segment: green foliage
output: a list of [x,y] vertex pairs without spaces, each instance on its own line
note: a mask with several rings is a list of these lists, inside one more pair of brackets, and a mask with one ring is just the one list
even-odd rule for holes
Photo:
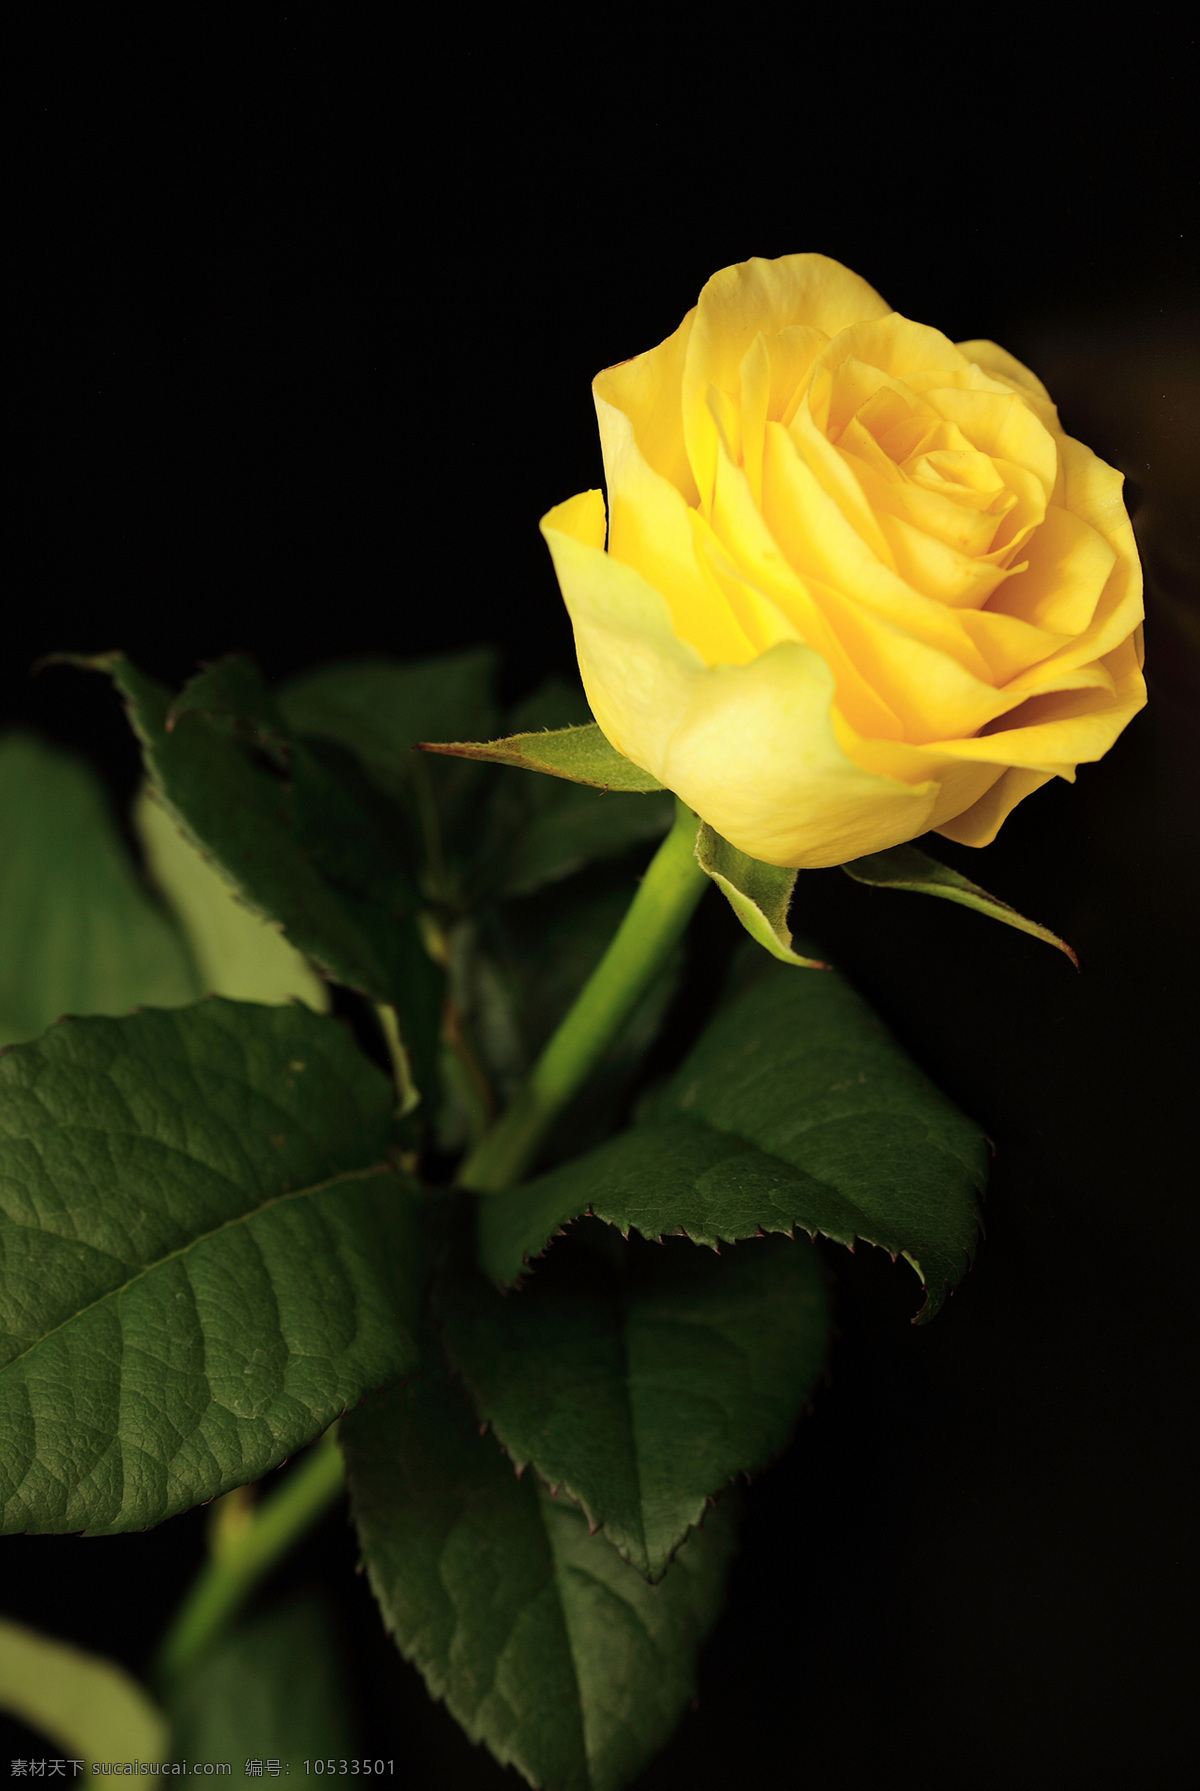
[[296,1007],[267,1007],[212,999],[190,1009],[68,1021],[0,1056],[0,1351],[0,1504],[4,1530],[110,1532],[146,1526],[266,1472],[320,1432],[365,1391],[405,1371],[412,1357],[410,1323],[421,1275],[416,1196],[388,1165],[392,1091],[338,1023]]
[[903,889],[944,898],[964,905],[1051,944],[1066,954],[1078,970],[1078,960],[1072,948],[1051,931],[1025,918],[1007,904],[994,897],[959,873],[933,859],[913,845],[903,845],[843,864],[841,868],[854,880],[873,886]]
[[115,1662],[0,1617],[0,1708],[40,1732],[69,1758],[82,1758],[89,1775],[92,1763],[139,1759],[153,1763],[168,1757],[169,1727],[166,1717],[140,1685]]
[[[180,831],[147,782],[140,790],[132,811],[132,824],[154,883],[168,901],[196,961],[202,992],[275,1005],[297,998],[319,1013],[329,1011],[329,988],[267,919],[243,905],[210,861]],[[89,1004],[78,1004],[75,1012],[98,1011]]]
[[124,655],[116,653],[76,662],[111,674],[126,703],[157,797],[187,835],[218,867],[246,903],[280,926],[295,947],[325,975],[377,1002],[394,1006],[422,1088],[433,1084],[440,1013],[440,978],[423,945],[417,921],[418,897],[406,860],[401,813],[336,746],[292,739],[272,696],[252,664],[237,655],[198,675],[177,699],[138,671]]
[[327,1614],[319,1600],[306,1595],[235,1630],[172,1691],[166,1704],[171,1721],[171,1758],[232,1763],[234,1779],[242,1779],[246,1759],[276,1760],[295,1777],[304,1777],[304,1759],[352,1757],[355,1749]]
[[532,1474],[519,1480],[491,1437],[481,1435],[471,1410],[428,1345],[423,1372],[409,1383],[369,1400],[346,1418],[341,1431],[354,1514],[372,1587],[402,1654],[420,1669],[433,1696],[443,1699],[469,1736],[546,1791],[618,1791],[667,1740],[693,1693],[697,1650],[716,1616],[733,1540],[732,1512],[724,1499],[680,1550],[663,1584],[652,1587],[599,1536],[591,1536],[579,1510],[539,1489]]
[[974,1255],[987,1142],[908,1059],[862,1000],[833,972],[799,979],[769,966],[719,1014],[639,1126],[517,1190],[491,1197],[480,1205],[480,1261],[502,1283],[512,1283],[559,1227],[587,1211],[626,1232],[632,1227],[650,1239],[678,1232],[703,1245],[800,1228],[851,1246],[858,1238],[908,1258],[927,1288],[923,1318],[933,1316]]
[[198,968],[179,929],[141,884],[128,857],[99,782],[84,763],[27,735],[13,732],[0,738],[0,1046],[35,1037],[63,1013],[121,1014],[140,1004],[182,1006],[206,992]]
[[603,1229],[590,1247],[556,1248],[519,1297],[503,1296],[477,1275],[458,1274],[440,1282],[435,1307],[450,1356],[471,1389],[479,1416],[490,1424],[519,1471],[531,1461],[542,1479],[580,1503],[589,1519],[639,1572],[657,1582],[710,1501],[737,1473],[758,1470],[783,1447],[821,1369],[827,1344],[828,1304],[820,1264],[808,1240],[759,1240],[719,1257],[674,1241],[665,1248],[625,1245]]
[[807,958],[795,952],[787,922],[797,874],[794,870],[777,867],[754,859],[732,846],[703,821],[697,833],[696,856],[701,866],[723,892],[748,934],[774,957],[791,965],[814,969],[828,968],[821,960]]
[[[793,944],[787,920],[796,874],[750,860],[684,811],[642,892],[663,878],[663,912],[626,930],[645,950],[607,955],[653,845],[674,823],[676,801],[607,744],[577,692],[552,681],[506,717],[495,704],[493,655],[478,651],[414,664],[376,658],[319,669],[275,690],[245,655],[217,660],[172,694],[116,653],[73,662],[111,675],[141,744],[147,779],[132,816],[149,878],[132,866],[91,772],[23,735],[0,741],[0,1040],[22,1040],[0,1056],[0,1501],[6,1530],[108,1532],[147,1525],[254,1480],[317,1436],[325,1440],[269,1500],[226,1500],[204,1572],[158,1653],[177,1751],[198,1758],[344,1758],[352,1747],[323,1618],[309,1603],[230,1629],[245,1598],[297,1532],[338,1494],[338,1431],[370,1581],[399,1646],[472,1737],[548,1791],[619,1791],[668,1737],[692,1694],[697,1651],[716,1614],[733,1541],[732,1478],[761,1470],[785,1445],[825,1362],[831,1313],[814,1237],[875,1243],[914,1264],[935,1313],[974,1251],[987,1143],[916,1068],[847,984]],[[678,1070],[635,1103],[636,1081],[683,975],[680,933],[704,883],[697,861],[752,935],[724,1000]],[[471,1186],[502,1188],[535,1147],[549,1174],[480,1200],[450,1191],[444,1155],[474,1146],[529,1080],[569,1010],[591,1079],[564,1085],[512,1155]],[[853,878],[945,895],[1061,943],[911,847],[844,866]],[[374,1007],[392,1056],[395,1088],[326,1012],[334,982]],[[0,1676],[30,1645],[0,1627]]]

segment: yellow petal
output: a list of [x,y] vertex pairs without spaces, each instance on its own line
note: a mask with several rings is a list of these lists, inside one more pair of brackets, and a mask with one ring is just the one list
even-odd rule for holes
[[683,379],[683,430],[701,508],[710,504],[716,467],[716,443],[711,414],[704,400],[710,384],[732,395],[738,393],[742,359],[760,331],[768,337],[799,323],[832,336],[861,319],[886,316],[890,308],[866,282],[837,262],[818,254],[799,254],[772,260],[755,258],[717,272],[702,289],[688,346]]
[[974,804],[951,820],[933,828],[943,836],[965,845],[981,847],[991,843],[1010,812],[1025,797],[1049,781],[1053,773],[1039,770],[1010,768],[1004,772]]
[[688,503],[696,504],[698,497],[687,456],[683,432],[682,389],[683,368],[696,311],[693,306],[676,331],[659,346],[600,373],[593,382],[593,395],[628,415],[639,448],[648,465],[678,489]]
[[911,838],[926,829],[937,795],[936,784],[909,785],[862,769],[842,750],[833,721],[833,674],[819,655],[798,643],[783,643],[744,666],[713,668],[693,683],[686,709],[673,731],[659,778],[737,848],[768,863],[807,868],[835,865]]
[[1116,558],[1115,550],[1087,521],[1053,504],[1048,507],[1044,519],[1025,545],[1026,569],[1014,573],[992,597],[989,606],[992,611],[1015,617],[1058,634],[1077,636],[1090,626]]
[[823,332],[806,325],[792,325],[769,337],[760,331],[745,354],[739,367],[742,462],[755,503],[761,502],[761,467],[765,427],[768,421],[790,422],[803,396],[814,361],[827,341]]
[[1055,434],[1061,433],[1057,410],[1049,393],[1038,377],[1000,346],[987,340],[977,339],[956,344],[965,358],[991,376],[1021,394],[1048,430]]
[[675,633],[694,647],[706,663],[741,663],[761,647],[743,631],[714,577],[697,561],[692,524],[693,513],[673,485],[649,466],[638,447],[629,417],[597,396],[596,407],[599,419],[609,505],[609,554],[642,573],[648,583],[668,601]]

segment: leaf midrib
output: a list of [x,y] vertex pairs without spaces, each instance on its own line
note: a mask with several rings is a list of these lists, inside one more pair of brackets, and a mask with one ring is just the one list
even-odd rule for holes
[[119,1286],[108,1289],[94,1300],[70,1313],[47,1332],[29,1341],[27,1348],[14,1357],[0,1369],[0,1374],[6,1374],[57,1333],[111,1299],[118,1298],[134,1284],[227,1230],[248,1223],[281,1203],[315,1196],[341,1183],[366,1179],[374,1175],[395,1173],[385,1161],[361,1169],[342,1171],[321,1182],[296,1190],[285,1190],[271,1196],[256,1206],[224,1221],[142,1267]]

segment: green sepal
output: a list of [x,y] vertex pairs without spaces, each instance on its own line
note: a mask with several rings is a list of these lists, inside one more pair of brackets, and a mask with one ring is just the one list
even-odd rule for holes
[[803,956],[794,951],[787,917],[798,873],[793,869],[775,866],[755,859],[735,848],[706,823],[700,822],[696,844],[696,860],[723,892],[747,933],[777,959],[791,965],[822,970],[830,968],[823,961]]
[[669,1738],[693,1697],[698,1649],[717,1616],[734,1541],[735,1504],[726,1494],[678,1552],[662,1585],[651,1586],[598,1535],[589,1535],[587,1520],[574,1505],[541,1489],[532,1473],[519,1479],[492,1437],[481,1433],[466,1393],[451,1380],[437,1345],[427,1342],[420,1374],[365,1401],[339,1427],[352,1507],[370,1583],[401,1654],[421,1671],[431,1695],[442,1700],[469,1737],[545,1791],[621,1791]]
[[472,1392],[479,1418],[490,1425],[519,1472],[531,1461],[541,1479],[581,1504],[590,1522],[646,1578],[656,1583],[713,1498],[738,1474],[759,1471],[783,1448],[823,1366],[830,1318],[822,1265],[808,1240],[755,1240],[718,1256],[669,1240],[664,1248],[620,1240],[607,1228],[585,1222],[543,1264],[519,1295],[504,1296],[476,1272],[449,1273],[437,1283],[434,1308],[448,1353]]
[[515,766],[610,791],[641,792],[661,791],[664,786],[615,749],[594,722],[585,725],[521,734],[490,742],[419,742],[422,751]]
[[1030,920],[953,869],[940,863],[912,845],[901,845],[845,863],[841,867],[852,879],[871,886],[897,888],[940,897],[959,903],[1042,940],[1063,952],[1079,970],[1078,956],[1070,946],[1050,930]]
[[927,1290],[920,1320],[931,1318],[969,1267],[976,1243],[988,1150],[986,1138],[911,1062],[864,1001],[835,973],[796,979],[751,953],[754,980],[722,1009],[640,1123],[589,1153],[515,1189],[480,1200],[479,1265],[502,1285],[511,1285],[561,1228],[585,1212],[651,1239],[677,1233],[711,1247],[766,1232],[808,1231],[852,1247],[858,1238],[909,1260]]
[[0,1530],[12,1532],[109,1534],[144,1527],[257,1478],[312,1440],[365,1392],[408,1370],[414,1357],[413,1326],[425,1260],[420,1194],[391,1164],[393,1090],[339,1022],[299,1006],[273,1007],[213,997],[190,1008],[61,1021],[38,1040],[0,1052]]

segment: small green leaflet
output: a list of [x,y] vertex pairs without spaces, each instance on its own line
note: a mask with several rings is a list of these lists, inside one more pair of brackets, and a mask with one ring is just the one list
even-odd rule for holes
[[206,992],[198,968],[179,928],[139,881],[112,816],[101,784],[85,763],[26,734],[0,736],[0,1046],[34,1038],[63,1013],[124,1013],[138,1005],[186,1005]]
[[393,1098],[389,1081],[359,1053],[347,1029],[300,1006],[270,1007],[213,998],[191,1008],[65,1021],[36,1041],[0,1053],[0,1526],[5,1531],[114,1533],[146,1526],[258,1477],[319,1434],[365,1391],[407,1371],[413,1356],[411,1321],[422,1271],[417,1194],[387,1163]]
[[558,729],[520,734],[490,742],[420,742],[422,751],[515,766],[612,791],[641,792],[662,791],[662,784],[615,750],[595,723]]
[[693,1695],[695,1658],[718,1613],[733,1542],[734,1512],[726,1496],[682,1547],[661,1585],[651,1586],[598,1535],[589,1537],[586,1519],[573,1505],[539,1490],[532,1474],[518,1479],[491,1436],[482,1436],[468,1402],[431,1351],[421,1375],[363,1403],[340,1426],[355,1522],[373,1590],[400,1649],[469,1735],[545,1791],[620,1791],[668,1740]]
[[777,867],[749,857],[718,835],[707,823],[700,822],[695,853],[701,867],[719,887],[750,936],[776,958],[791,965],[821,970],[829,968],[823,961],[802,956],[794,951],[786,919],[798,873],[793,869]]
[[1053,945],[1065,953],[1078,970],[1078,958],[1072,948],[1050,930],[1025,918],[1007,904],[994,897],[953,869],[934,860],[914,846],[903,845],[842,864],[841,868],[854,880],[873,886],[897,888],[940,897],[960,903]]
[[597,1228],[614,1253],[569,1242],[553,1251],[519,1295],[500,1295],[480,1275],[450,1275],[438,1284],[434,1308],[451,1358],[470,1388],[480,1417],[490,1424],[519,1471],[531,1461],[542,1479],[573,1498],[623,1557],[656,1582],[709,1503],[740,1472],[758,1471],[783,1448],[823,1365],[828,1333],[828,1302],[820,1260],[806,1239],[754,1240],[716,1256],[673,1240],[664,1247],[618,1241],[611,1230]]
[[797,978],[761,959],[761,974],[719,1013],[641,1124],[521,1188],[480,1201],[480,1265],[501,1284],[511,1284],[561,1227],[585,1212],[651,1239],[676,1232],[711,1246],[764,1232],[803,1229],[851,1246],[859,1238],[908,1259],[927,1288],[921,1319],[932,1317],[969,1265],[975,1246],[987,1155],[986,1139],[907,1058],[871,1010],[836,973]]

